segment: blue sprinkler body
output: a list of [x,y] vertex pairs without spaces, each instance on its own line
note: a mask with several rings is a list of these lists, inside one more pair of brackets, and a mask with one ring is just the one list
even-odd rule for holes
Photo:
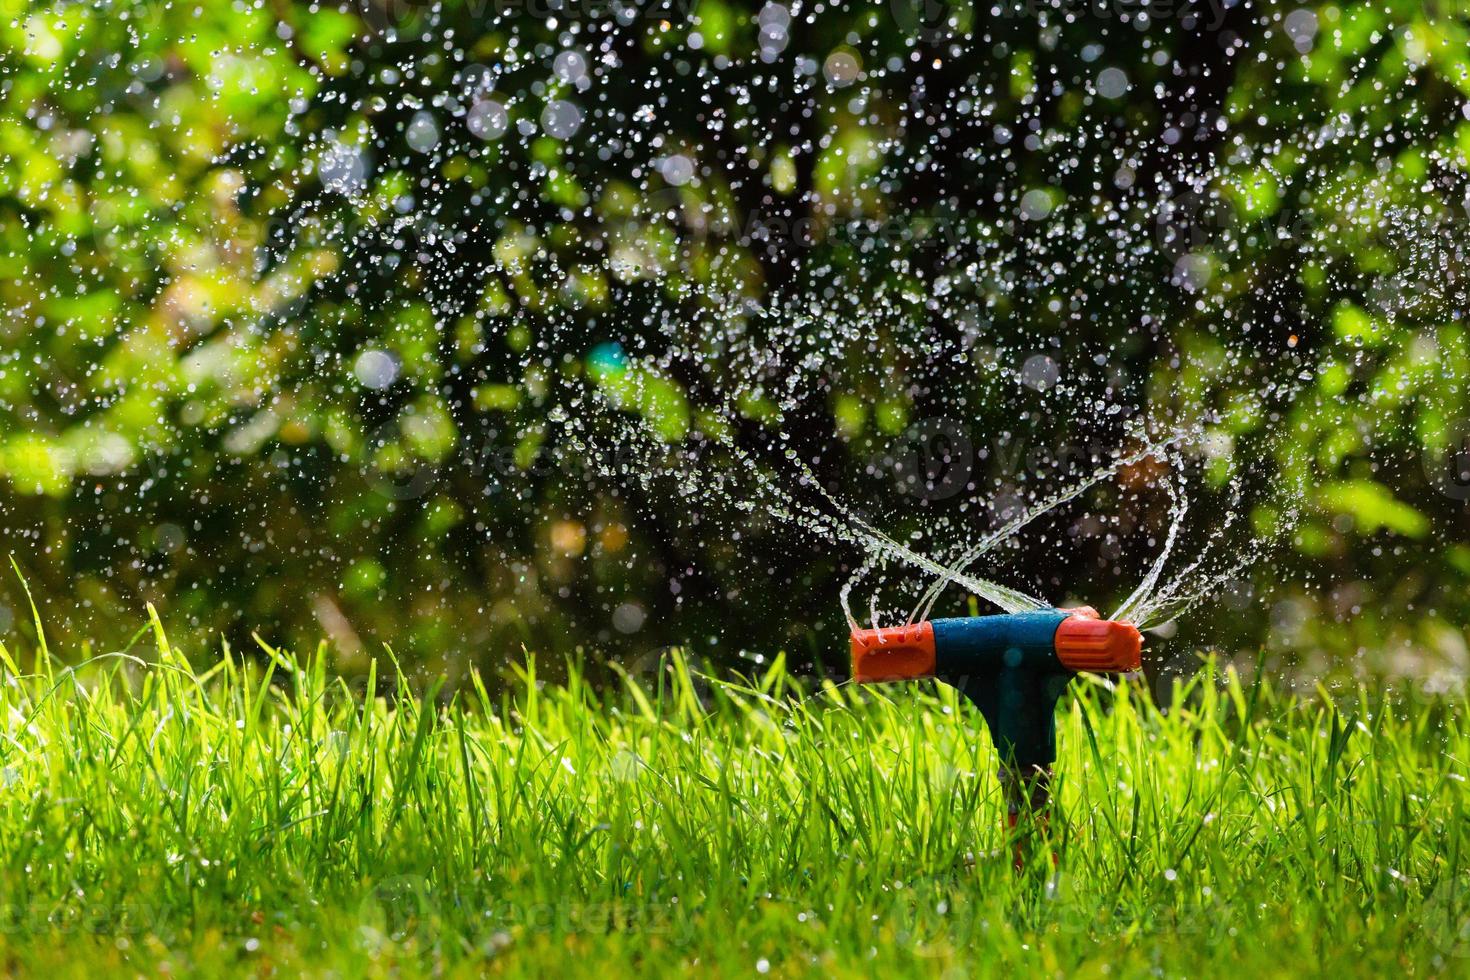
[[860,682],[896,681],[932,676],[955,687],[979,708],[1007,771],[1024,776],[1049,770],[1056,757],[1055,708],[1071,677],[1080,671],[1109,672],[1137,670],[1143,638],[1132,624],[1099,619],[1091,610],[1052,610],[933,620],[900,627],[853,631],[851,639],[854,678]]

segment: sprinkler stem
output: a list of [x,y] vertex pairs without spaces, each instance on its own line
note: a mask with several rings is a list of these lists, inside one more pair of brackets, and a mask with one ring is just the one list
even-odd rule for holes
[[[1044,836],[1049,827],[1052,772],[1050,768],[1031,767],[1023,771],[1003,764],[998,773],[1006,803],[1005,826],[1012,842],[1013,869],[1018,872],[1024,869],[1024,856],[1028,847]],[[1059,860],[1059,854],[1053,850],[1051,857],[1054,864]]]

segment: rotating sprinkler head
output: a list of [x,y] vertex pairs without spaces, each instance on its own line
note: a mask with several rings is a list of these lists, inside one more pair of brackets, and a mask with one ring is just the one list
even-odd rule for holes
[[933,620],[900,627],[858,630],[851,634],[853,680],[863,684],[934,677],[957,688],[979,708],[1002,760],[1001,776],[1007,787],[1011,826],[1028,803],[1032,813],[1043,813],[1047,805],[1050,770],[1056,755],[1054,711],[1071,677],[1080,672],[1125,672],[1139,669],[1142,635],[1131,623],[1101,619],[1093,609],[1087,608]]

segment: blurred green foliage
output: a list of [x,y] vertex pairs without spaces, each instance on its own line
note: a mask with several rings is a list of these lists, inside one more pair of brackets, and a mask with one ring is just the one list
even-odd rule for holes
[[[332,636],[345,665],[385,638],[422,658],[512,655],[518,645],[648,650],[670,642],[785,645],[800,659],[840,659],[834,608],[839,556],[807,553],[753,518],[739,540],[671,531],[666,504],[596,478],[558,453],[549,414],[559,382],[582,377],[671,443],[720,429],[700,379],[623,362],[606,324],[710,319],[699,287],[714,283],[758,301],[800,292],[806,270],[839,268],[856,291],[896,282],[922,318],[928,286],[886,262],[892,252],[944,254],[948,236],[1023,242],[1013,202],[987,198],[992,179],[1031,187],[1035,209],[1076,208],[1095,250],[1121,219],[1147,240],[1154,217],[1109,213],[1120,161],[1141,181],[1208,165],[1206,236],[1189,247],[1203,288],[1138,291],[1136,279],[1097,283],[1075,240],[1027,241],[1025,264],[1059,269],[1045,292],[965,282],[1002,343],[1047,337],[1062,352],[1109,350],[1113,367],[1179,413],[1218,410],[1219,432],[1241,455],[1282,426],[1292,434],[1275,465],[1314,488],[1291,558],[1261,571],[1252,615],[1202,613],[1206,641],[1249,646],[1265,638],[1308,658],[1382,648],[1417,664],[1426,654],[1465,666],[1464,634],[1438,621],[1463,615],[1470,568],[1465,501],[1435,485],[1436,462],[1463,432],[1470,361],[1460,311],[1433,290],[1463,269],[1415,270],[1391,236],[1396,213],[1463,221],[1464,206],[1438,177],[1470,148],[1470,35],[1413,3],[1319,5],[1309,51],[1283,25],[1297,7],[1253,4],[1144,27],[1043,15],[994,18],[965,3],[951,8],[963,46],[903,29],[902,4],[827,9],[794,18],[786,51],[841,77],[846,65],[888,64],[885,80],[855,89],[786,74],[778,86],[751,57],[706,86],[700,65],[758,48],[761,8],[709,0],[608,27],[608,7],[537,17],[537,9],[449,0],[442,7],[376,0],[338,9],[283,1],[36,5],[5,0],[0,36],[0,507],[7,542],[63,630],[81,636],[150,598],[184,629]],[[936,411],[916,394],[923,371],[891,336],[874,335],[866,350],[831,352],[864,364],[800,425],[861,461],[871,444]],[[440,109],[442,125],[466,126],[464,106],[445,102],[471,64],[494,66],[506,138],[421,150],[424,107]],[[916,91],[944,108],[964,85],[990,93],[977,134],[999,121],[1035,120],[1036,146],[977,159],[952,113],[912,111]],[[1221,333],[1248,319],[1260,364],[1300,363],[1308,391],[1281,407],[1228,371]],[[724,161],[692,184],[661,181],[634,166],[628,120],[656,102],[658,148]],[[557,138],[546,114],[578,94],[554,56],[616,33],[575,137]],[[1107,100],[1063,84],[1098,44],[1131,72],[1129,96]],[[836,231],[854,214],[894,229],[876,255]],[[1174,146],[1157,138],[1217,116],[1229,124]],[[791,238],[750,237],[753,216],[777,214]],[[1055,595],[1072,588],[1056,555],[1036,578]],[[757,428],[772,407],[752,390],[738,405]],[[1351,123],[1364,139],[1290,139]],[[907,178],[875,176],[908,153]],[[1170,255],[1144,271],[1167,284]],[[1266,531],[1280,516],[1264,508],[1252,517]]]

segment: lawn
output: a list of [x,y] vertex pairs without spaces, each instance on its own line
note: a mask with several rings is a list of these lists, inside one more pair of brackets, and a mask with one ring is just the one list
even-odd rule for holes
[[63,975],[93,972],[559,975],[700,968],[724,975],[997,973],[1014,970],[1097,976],[1218,973],[1463,974],[1470,968],[1470,877],[1465,874],[1469,740],[1462,695],[1298,694],[1210,666],[1176,685],[1170,711],[1159,711],[1143,686],[1081,679],[1061,708],[1056,811],[1046,837],[1025,840],[1026,868],[1013,870],[992,748],[976,713],[933,684],[866,690],[789,676],[780,658],[747,681],[712,681],[673,655],[663,669],[596,690],[560,664],[553,684],[528,663],[515,677],[472,680],[452,693],[398,672],[387,655],[372,686],[334,679],[325,652],[175,650],[155,616],[126,649],[65,668],[60,652],[5,650],[0,758],[0,939],[6,968]]

